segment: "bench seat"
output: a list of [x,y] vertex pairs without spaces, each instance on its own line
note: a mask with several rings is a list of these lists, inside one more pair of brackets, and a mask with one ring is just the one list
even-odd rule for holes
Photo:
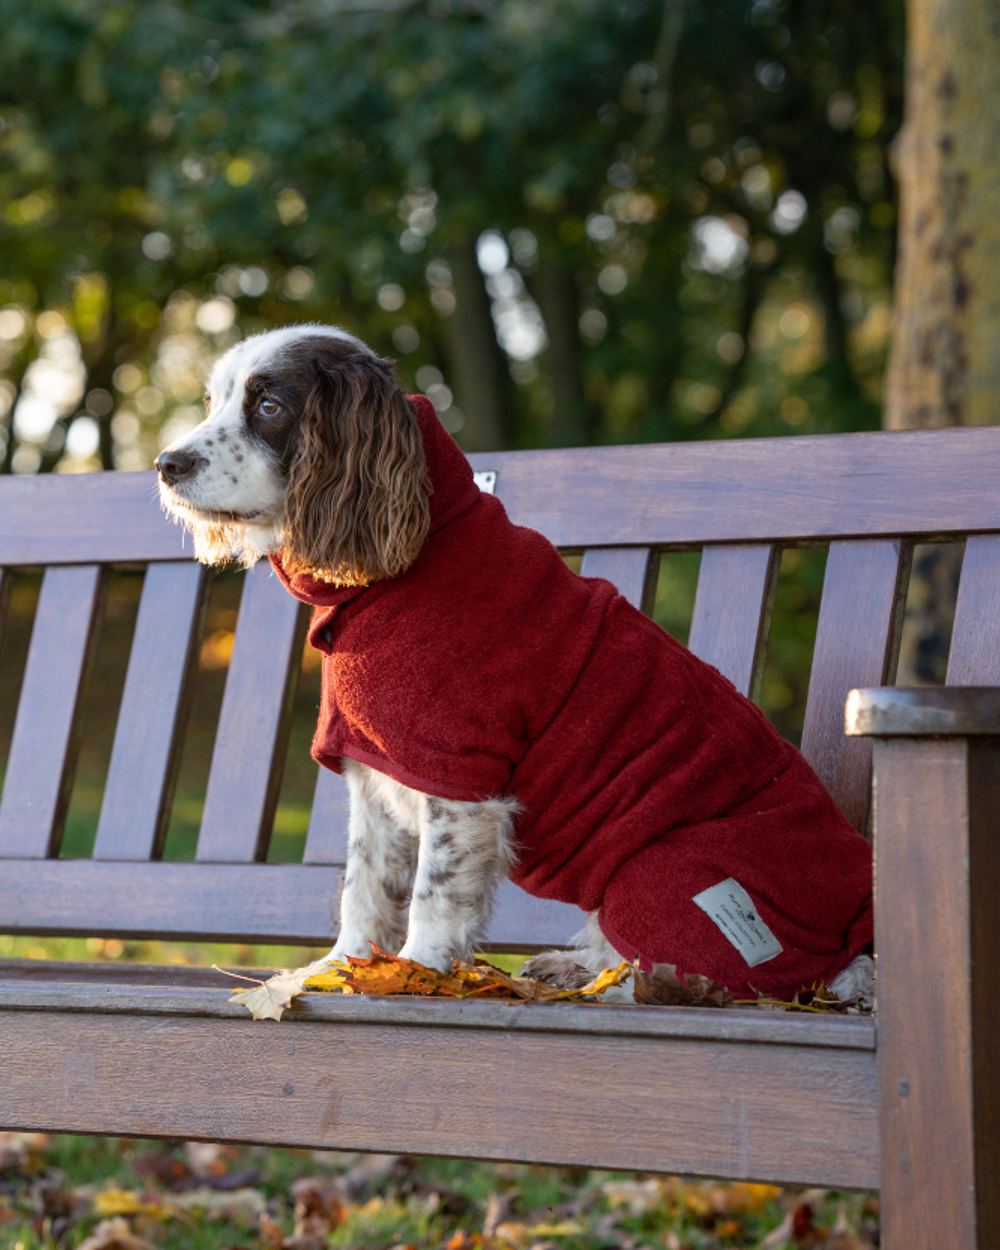
[[610,1004],[542,1004],[306,995],[279,1023],[251,1021],[241,1006],[230,1005],[219,973],[207,968],[17,962],[0,963],[0,1051],[5,1059],[4,1125],[79,1132],[238,1140],[320,1148],[398,1151],[740,1178],[755,1177],[857,1188],[878,1187],[874,1025],[871,1017],[817,1017],[751,1010],[676,1009]]

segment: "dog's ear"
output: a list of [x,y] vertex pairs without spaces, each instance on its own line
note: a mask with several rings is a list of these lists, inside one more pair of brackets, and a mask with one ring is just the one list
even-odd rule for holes
[[416,416],[392,376],[391,362],[369,353],[358,352],[334,363],[315,360],[315,378],[301,417],[299,443],[289,469],[283,547],[289,566],[341,585],[363,585],[401,573],[416,559],[429,528],[427,468]]

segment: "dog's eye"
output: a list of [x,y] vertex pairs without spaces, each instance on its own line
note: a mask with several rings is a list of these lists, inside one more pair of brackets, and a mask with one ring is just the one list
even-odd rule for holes
[[265,417],[274,417],[280,414],[282,410],[281,404],[276,400],[265,395],[258,403],[258,412]]

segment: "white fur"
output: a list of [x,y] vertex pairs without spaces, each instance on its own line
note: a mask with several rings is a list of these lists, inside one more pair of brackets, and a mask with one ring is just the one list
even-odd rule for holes
[[454,959],[470,959],[485,935],[496,885],[513,860],[516,802],[508,798],[464,803],[429,796],[355,761],[346,758],[342,762],[350,793],[349,840],[338,939],[328,957],[369,956],[371,943],[430,967],[448,971]]
[[246,383],[252,375],[280,366],[283,350],[297,339],[322,335],[354,342],[362,352],[371,349],[342,328],[305,323],[253,335],[231,347],[213,366],[206,387],[209,414],[197,427],[164,448],[164,452],[183,451],[201,456],[204,463],[192,477],[172,486],[161,479],[159,488],[162,505],[173,517],[193,530],[196,557],[204,558],[199,541],[199,528],[212,523],[214,514],[245,514],[247,522],[228,525],[232,556],[248,567],[280,546],[285,483],[267,446],[247,436],[243,412]]

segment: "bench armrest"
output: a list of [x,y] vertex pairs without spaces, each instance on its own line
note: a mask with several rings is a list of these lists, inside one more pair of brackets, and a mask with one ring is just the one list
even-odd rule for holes
[[883,687],[851,690],[848,696],[845,711],[845,733],[850,736],[895,737],[926,737],[1000,735],[1000,687],[931,687],[921,688]]
[[[996,1077],[996,1039],[1000,1031],[1000,998],[995,989],[1000,954],[1000,689],[981,687],[859,689],[851,691],[846,706],[846,733],[873,738],[875,945],[877,953],[877,1053],[883,1209],[911,1213],[920,1244],[976,1245],[995,1233],[995,1184],[1000,1162],[1000,1081]],[[950,1205],[945,1209],[919,1178],[947,1174]],[[939,1218],[941,1234],[928,1235]]]

